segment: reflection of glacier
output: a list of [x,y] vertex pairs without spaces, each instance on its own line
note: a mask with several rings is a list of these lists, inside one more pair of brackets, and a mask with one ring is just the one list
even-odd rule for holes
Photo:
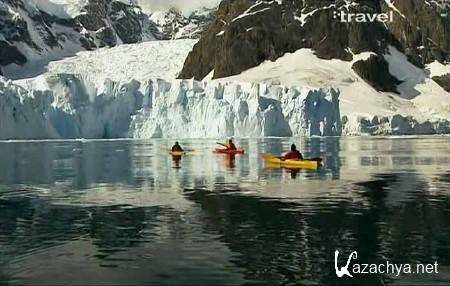
[[176,81],[152,80],[142,83],[133,80],[129,82],[115,82],[107,79],[100,89],[80,75],[58,74],[30,82],[27,89],[0,79],[0,89],[1,125],[0,138],[106,138],[129,137],[143,138],[158,137],[203,137],[234,136],[249,137],[307,135],[340,135],[342,130],[339,109],[339,93],[332,89],[309,90],[304,88],[273,86],[254,84],[224,84],[216,82]]

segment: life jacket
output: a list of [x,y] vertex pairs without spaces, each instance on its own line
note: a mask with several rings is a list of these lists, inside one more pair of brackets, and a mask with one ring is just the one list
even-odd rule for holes
[[171,150],[173,151],[171,152],[183,152],[183,148],[182,150],[181,146],[177,145],[174,145]]

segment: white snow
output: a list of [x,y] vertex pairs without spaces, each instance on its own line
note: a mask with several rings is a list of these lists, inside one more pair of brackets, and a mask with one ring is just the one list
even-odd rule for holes
[[307,22],[307,18],[311,17],[313,15],[319,11],[327,10],[336,7],[336,4],[331,4],[331,5],[317,9],[313,9],[313,10],[307,13],[303,13],[305,9],[303,9],[300,16],[294,16],[295,19],[300,22],[303,27],[306,22]]
[[412,99],[421,94],[415,87],[419,84],[424,83],[427,77],[424,71],[415,66],[407,60],[407,57],[402,53],[392,46],[390,46],[387,54],[384,55],[385,58],[389,65],[389,72],[402,82],[398,87],[398,90],[404,98],[408,99]]
[[[398,114],[404,116],[410,115],[420,122],[428,120],[450,119],[450,94],[410,63],[405,61],[405,56],[391,47],[391,54],[386,55],[391,72],[406,81],[401,87],[402,97],[396,94],[379,92],[374,89],[356,74],[351,68],[354,62],[369,57],[370,53],[356,54],[352,62],[337,60],[325,60],[317,58],[311,50],[303,49],[293,53],[288,53],[274,62],[266,61],[259,66],[248,70],[239,75],[218,80],[224,82],[237,82],[270,83],[288,86],[301,86],[311,88],[332,87],[340,90],[340,115],[349,118],[350,134],[359,129],[358,125],[361,118],[371,119],[376,116],[392,117]],[[411,100],[404,97],[410,97],[412,92],[415,97]],[[445,70],[449,66],[439,67]]]
[[167,12],[163,11],[156,11],[152,13],[149,18],[151,21],[160,26],[163,26],[167,24],[166,19]]
[[[111,48],[103,48],[93,51],[85,51],[79,52],[76,56],[57,61],[51,62],[48,66],[47,73],[40,77],[45,77],[49,74],[67,73],[68,74],[78,74],[82,75],[97,86],[102,86],[106,79],[110,79],[114,81],[125,81],[136,80],[140,82],[144,82],[149,79],[154,78],[175,79],[182,68],[185,59],[197,40],[177,40],[173,41],[154,41],[135,44],[122,45]],[[34,78],[30,80],[22,80],[18,82],[28,86],[37,82]]]
[[[381,115],[385,116],[394,114],[398,109],[399,105],[408,105],[407,101],[400,98],[393,99],[386,95],[379,93],[362,80],[351,68],[353,63],[339,60],[324,60],[317,58],[311,50],[307,49],[303,49],[294,53],[285,55],[274,62],[267,61],[259,66],[248,70],[239,75],[219,80],[222,81],[270,83],[280,84],[288,86],[302,86],[310,88],[331,87],[338,88],[341,92],[341,112],[355,117]],[[356,56],[354,61],[366,58],[370,56],[370,52]],[[358,106],[357,110],[354,106]]]
[[437,61],[431,62],[433,63],[428,64],[426,69],[429,71],[430,75],[430,77],[441,76],[448,74],[450,74],[450,64],[445,65]]
[[73,18],[80,14],[83,7],[89,3],[89,0],[26,0],[24,2],[29,10],[33,9],[43,11],[47,13],[64,19]]
[[[271,8],[267,7],[260,10],[251,12],[246,12],[238,16],[231,21],[234,22],[240,19],[244,18],[248,16],[252,16],[263,12],[266,11],[271,10],[269,9]],[[250,11],[250,8],[249,9]]]

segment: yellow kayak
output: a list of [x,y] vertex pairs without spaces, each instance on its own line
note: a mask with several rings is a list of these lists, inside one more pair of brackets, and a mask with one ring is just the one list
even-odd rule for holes
[[292,168],[313,169],[317,169],[319,166],[319,159],[310,160],[306,159],[302,160],[282,160],[278,157],[276,157],[270,154],[264,154],[262,157],[264,161],[268,164],[269,167],[274,167],[279,166],[277,167]]

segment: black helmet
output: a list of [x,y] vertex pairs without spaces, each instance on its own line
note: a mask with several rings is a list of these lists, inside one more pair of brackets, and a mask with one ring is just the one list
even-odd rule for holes
[[297,149],[295,144],[292,144],[291,146],[291,150],[294,151],[298,150]]
[[179,145],[179,142],[177,141],[176,140],[175,145]]

